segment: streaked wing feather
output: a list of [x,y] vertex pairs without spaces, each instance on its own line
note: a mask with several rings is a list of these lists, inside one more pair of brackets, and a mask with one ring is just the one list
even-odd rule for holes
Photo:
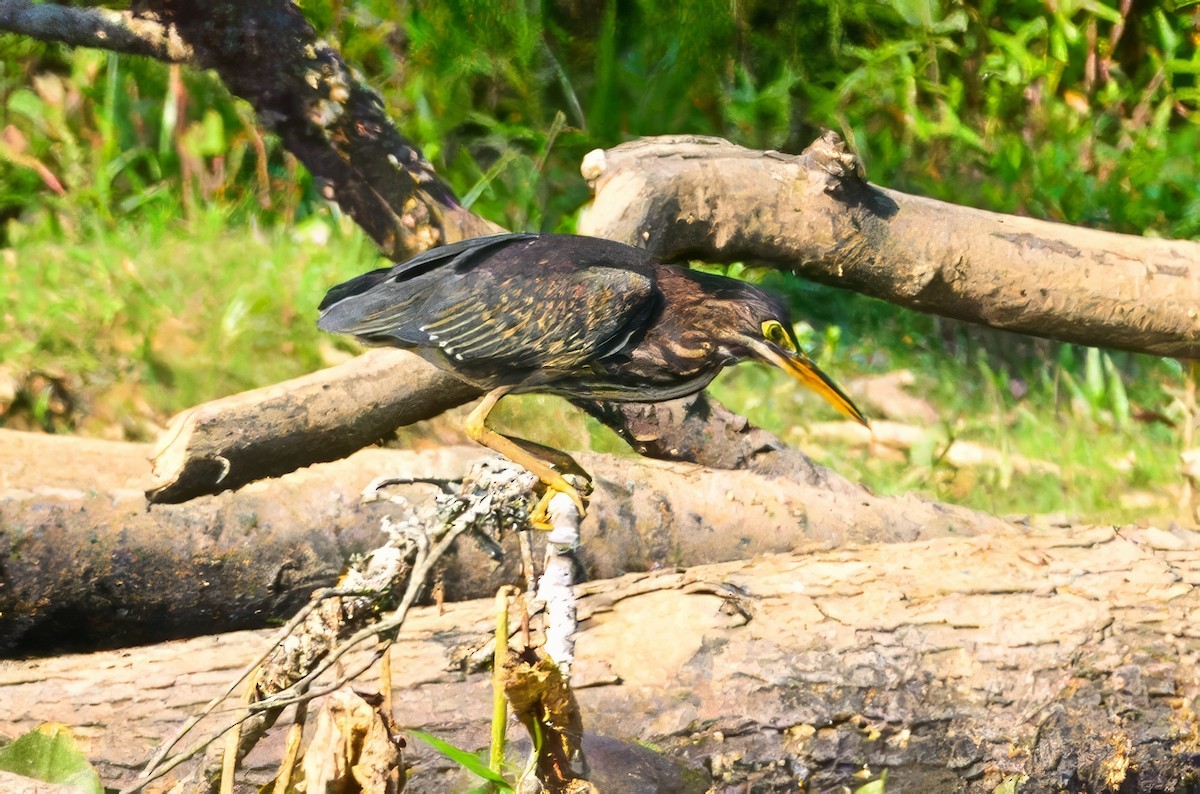
[[470,239],[431,249],[392,267],[369,272],[331,288],[319,306],[321,313],[317,326],[326,331],[347,333],[370,338],[384,335],[411,344],[423,344],[424,338],[412,338],[404,332],[408,322],[406,315],[427,292],[431,282],[429,275],[438,276],[438,270],[449,269],[448,275],[464,272],[502,248],[537,237],[529,234],[501,234]]
[[438,247],[387,270],[371,272],[333,288],[322,303],[321,329],[354,334],[368,342],[422,348],[435,345],[452,361],[461,362],[464,374],[475,364],[490,379],[495,374],[525,377],[520,373],[569,371],[609,354],[621,346],[642,323],[660,299],[653,281],[653,260],[646,252],[601,239],[552,235],[503,234]]
[[[650,276],[629,270],[596,265],[586,268],[563,271],[552,268],[541,274],[524,271],[520,273],[493,272],[476,274],[471,287],[481,289],[480,294],[500,294],[495,303],[472,315],[473,322],[463,323],[461,310],[442,309],[426,303],[427,319],[421,330],[450,357],[466,364],[486,361],[490,366],[518,370],[554,369],[567,371],[608,354],[629,336],[631,322],[645,314],[656,293]],[[499,283],[507,283],[508,291],[487,292],[500,289]]]

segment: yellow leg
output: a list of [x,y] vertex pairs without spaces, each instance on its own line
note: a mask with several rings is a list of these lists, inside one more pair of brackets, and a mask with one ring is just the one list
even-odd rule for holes
[[551,522],[549,517],[548,508],[550,500],[557,494],[557,490],[551,487],[545,491],[529,514],[528,519],[530,525],[533,529],[545,531],[553,530],[554,526]]
[[[510,387],[500,387],[486,394],[479,404],[468,416],[465,423],[465,431],[475,441],[495,451],[534,474],[548,487],[568,495],[576,505],[582,516],[586,511],[582,498],[576,489],[572,486],[544,460],[518,442],[488,428],[485,423],[486,418],[498,401],[510,391]],[[543,499],[538,505],[543,519],[547,500]]]

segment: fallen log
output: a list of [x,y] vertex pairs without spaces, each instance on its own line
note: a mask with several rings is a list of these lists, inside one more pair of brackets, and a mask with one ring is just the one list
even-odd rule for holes
[[[901,544],[879,544],[632,575],[583,585],[574,683],[589,733],[638,739],[707,772],[717,791],[831,790],[888,771],[888,790],[993,792],[1001,785],[1023,791],[1184,791],[1200,772],[1200,534],[1181,530],[1089,527],[984,538],[941,538]],[[0,669],[0,733],[14,735],[48,719],[74,726],[109,785],[128,780],[156,743],[260,652],[268,632],[245,632],[122,651],[5,663]],[[488,672],[464,672],[459,660],[487,640],[494,603],[489,599],[415,611],[393,652],[396,718],[471,750],[485,745],[491,706]],[[446,791],[458,773],[450,762],[412,741],[405,753],[415,759],[410,792]],[[246,779],[260,783],[275,770],[282,738],[277,736],[252,755]]]
[[[396,508],[384,503],[362,504],[358,495],[373,478],[383,475],[458,479],[484,450],[476,446],[451,447],[417,453],[375,448],[220,496],[199,498],[185,505],[146,505],[140,491],[150,447],[143,445],[0,430],[0,616],[0,654],[63,651],[151,642],[169,638],[268,625],[293,613],[317,587],[333,584],[350,556],[378,545],[380,516]],[[879,498],[855,486],[766,477],[750,472],[716,472],[696,466],[590,454],[578,458],[595,476],[596,489],[584,527],[585,561],[591,577],[611,577],[630,571],[722,561],[814,543],[827,545],[1016,531],[1013,526],[992,516],[911,496]],[[504,563],[497,565],[472,543],[464,543],[442,576],[447,599],[479,598],[520,579],[515,541],[508,538]],[[429,499],[436,489],[418,485],[405,491],[410,499]]]
[[[151,503],[172,504],[233,490],[269,476],[279,476],[316,463],[338,459],[389,436],[393,431],[475,399],[480,392],[404,350],[374,350],[335,367],[272,385],[204,403],[175,416],[159,438],[152,457],[154,475],[145,493]],[[658,404],[629,403],[617,404],[577,401],[577,405],[611,427],[638,452],[656,459],[688,462],[714,468],[744,469],[842,488],[855,487],[763,429],[755,427],[704,394]]]

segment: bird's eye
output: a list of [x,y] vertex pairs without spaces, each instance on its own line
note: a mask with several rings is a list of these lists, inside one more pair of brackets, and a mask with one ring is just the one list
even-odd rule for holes
[[779,347],[789,351],[794,352],[796,348],[789,334],[781,323],[775,320],[767,320],[762,325],[762,331],[765,339]]

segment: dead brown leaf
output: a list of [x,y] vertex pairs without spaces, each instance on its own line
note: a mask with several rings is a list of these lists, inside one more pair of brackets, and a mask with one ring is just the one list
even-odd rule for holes
[[329,696],[318,714],[315,732],[303,759],[304,784],[306,791],[326,794],[396,794],[402,790],[404,779],[401,749],[403,745],[390,718],[379,709],[381,699],[373,698],[371,703],[365,696],[348,689],[341,689]]

